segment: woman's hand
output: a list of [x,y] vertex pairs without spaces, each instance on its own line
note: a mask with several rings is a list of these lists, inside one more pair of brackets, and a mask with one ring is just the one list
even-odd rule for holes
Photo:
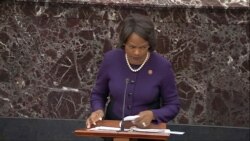
[[154,118],[153,112],[149,110],[145,111],[143,111],[138,114],[140,116],[133,121],[133,122],[137,127],[141,128],[145,128],[149,126],[151,122]]
[[86,119],[86,124],[87,128],[90,128],[92,124],[95,125],[96,125],[96,122],[100,120],[102,120],[103,116],[104,118],[104,114],[103,110],[98,110],[96,111],[91,113],[91,114],[87,120]]

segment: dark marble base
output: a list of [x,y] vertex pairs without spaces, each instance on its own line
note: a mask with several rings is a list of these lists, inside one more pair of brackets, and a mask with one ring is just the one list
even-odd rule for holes
[[[85,121],[81,120],[62,120],[56,119],[58,120],[46,119],[35,119],[13,118],[0,118],[0,141],[103,141],[99,138],[76,137],[72,133],[74,129],[81,128],[85,127]],[[186,133],[183,135],[171,135],[168,141],[249,141],[249,128],[222,127],[210,126],[199,126],[187,125],[173,124],[169,124],[168,127],[170,130],[177,131],[183,131]]]
[[28,118],[30,119],[18,118],[0,118],[0,141],[98,141],[101,139],[97,138],[93,138],[83,137],[85,138],[74,136],[73,131],[76,129],[84,127],[84,122],[80,120],[64,120],[38,119],[34,119]]

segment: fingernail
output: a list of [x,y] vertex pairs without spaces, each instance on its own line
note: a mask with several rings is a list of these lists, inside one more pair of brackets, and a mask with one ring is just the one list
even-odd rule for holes
[[102,120],[101,116],[99,119],[100,120]]

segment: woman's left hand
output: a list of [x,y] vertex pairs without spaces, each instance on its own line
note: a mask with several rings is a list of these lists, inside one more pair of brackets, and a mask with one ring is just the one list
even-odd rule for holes
[[136,126],[140,128],[144,128],[148,127],[151,123],[151,122],[154,118],[153,112],[149,110],[145,111],[143,111],[138,114],[140,116],[133,121],[133,122]]

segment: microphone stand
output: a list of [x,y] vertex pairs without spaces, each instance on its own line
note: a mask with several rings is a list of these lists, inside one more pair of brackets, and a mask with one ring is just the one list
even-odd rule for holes
[[124,132],[124,127],[125,129],[124,124],[125,111],[125,107],[126,103],[125,105],[126,99],[127,87],[129,80],[127,77],[125,80],[125,86],[124,93],[123,97],[124,95],[123,100],[123,107],[122,111],[123,109],[122,114],[122,118],[121,123],[120,132]]

